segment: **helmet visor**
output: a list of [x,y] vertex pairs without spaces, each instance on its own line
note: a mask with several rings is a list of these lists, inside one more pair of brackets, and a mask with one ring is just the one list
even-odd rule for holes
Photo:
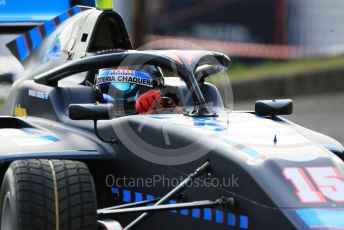
[[101,91],[106,102],[121,101],[134,102],[145,90],[153,88],[153,80],[150,75],[141,71],[124,69],[107,69],[103,70],[100,70],[98,75],[96,84]]

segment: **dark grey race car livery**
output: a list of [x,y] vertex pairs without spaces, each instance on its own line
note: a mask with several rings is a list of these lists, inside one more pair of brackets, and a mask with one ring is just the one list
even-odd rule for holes
[[[292,110],[291,100],[257,101],[255,112],[237,112],[224,109],[221,89],[206,81],[209,76],[227,69],[231,61],[226,55],[208,51],[134,51],[121,18],[116,12],[76,6],[67,12],[19,37],[7,45],[26,68],[25,76],[14,83],[11,93],[1,111],[0,123],[1,195],[1,229],[123,229],[214,229],[344,229],[344,149],[341,144],[330,138],[299,126],[280,116],[290,114]],[[113,107],[109,104],[97,104],[92,86],[96,70],[122,65],[123,63],[156,65],[161,68],[165,74],[164,92],[175,101],[182,110],[170,109],[152,113],[113,117]]]

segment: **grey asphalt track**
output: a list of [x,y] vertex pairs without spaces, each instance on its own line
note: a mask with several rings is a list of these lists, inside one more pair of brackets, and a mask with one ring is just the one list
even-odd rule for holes
[[[303,126],[322,133],[332,137],[344,144],[344,91],[339,93],[318,95],[306,96],[300,96],[293,98],[294,104],[294,111],[293,115],[286,117],[288,119]],[[252,110],[254,107],[254,101],[247,101],[243,102],[239,102],[234,104],[234,110]]]

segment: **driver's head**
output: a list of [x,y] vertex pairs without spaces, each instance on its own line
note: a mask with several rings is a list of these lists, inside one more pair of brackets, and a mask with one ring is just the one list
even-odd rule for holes
[[117,112],[128,114],[135,113],[135,102],[141,95],[153,89],[159,89],[163,87],[164,81],[162,73],[160,69],[151,65],[144,65],[142,66],[134,66],[113,68],[101,69],[96,77],[95,88],[97,101],[101,103],[113,103]]

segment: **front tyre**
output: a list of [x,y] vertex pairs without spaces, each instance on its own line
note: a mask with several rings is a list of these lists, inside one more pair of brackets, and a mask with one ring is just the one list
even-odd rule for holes
[[4,177],[1,189],[0,198],[0,216],[1,230],[75,230],[79,229],[86,230],[93,230],[97,229],[97,211],[96,196],[93,179],[86,165],[80,162],[65,160],[18,160],[11,163]]

